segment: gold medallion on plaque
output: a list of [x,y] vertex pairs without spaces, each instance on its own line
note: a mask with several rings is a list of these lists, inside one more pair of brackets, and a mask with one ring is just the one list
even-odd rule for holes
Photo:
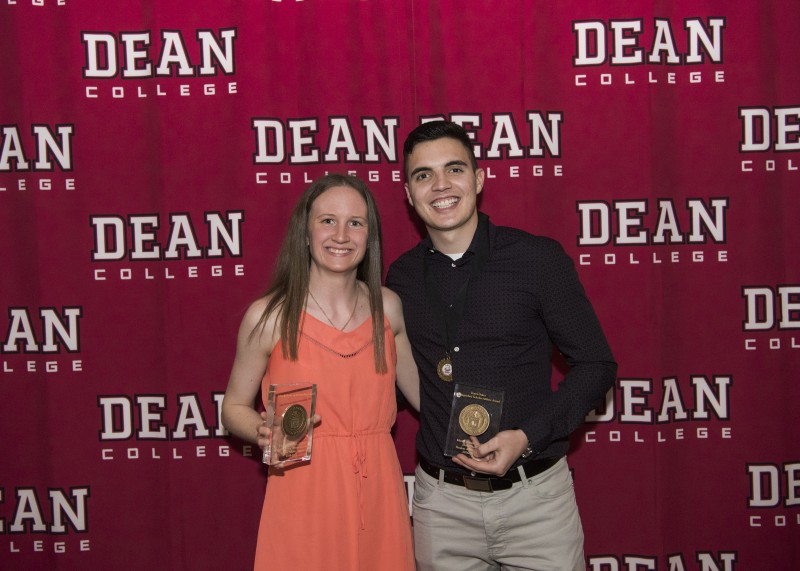
[[467,435],[474,436],[479,436],[484,433],[488,429],[490,422],[490,414],[483,406],[476,404],[469,404],[463,408],[459,415],[459,426]]
[[302,405],[296,404],[292,404],[283,413],[281,421],[281,427],[284,434],[291,438],[297,437],[301,435],[306,431],[308,416],[306,409]]
[[452,362],[449,356],[440,360],[437,365],[437,374],[442,381],[448,382],[452,382],[453,378],[452,376],[453,368]]

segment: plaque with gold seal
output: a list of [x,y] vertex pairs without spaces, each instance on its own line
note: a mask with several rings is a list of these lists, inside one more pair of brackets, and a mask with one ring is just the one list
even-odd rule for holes
[[270,437],[263,453],[263,462],[270,465],[309,461],[311,457],[313,434],[312,418],[315,412],[317,386],[313,383],[297,383],[293,384],[269,385],[267,404],[267,423],[271,429]]
[[444,455],[451,457],[461,453],[472,456],[472,449],[476,440],[480,443],[484,443],[493,437],[499,431],[504,395],[503,391],[474,386],[459,384],[455,384],[452,402],[450,420],[445,445]]

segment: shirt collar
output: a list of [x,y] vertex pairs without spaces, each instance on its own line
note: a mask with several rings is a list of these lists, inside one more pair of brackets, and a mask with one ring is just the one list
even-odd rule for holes
[[[489,220],[489,216],[482,212],[478,212],[478,224],[475,233],[467,250],[460,260],[465,260],[478,252],[480,248],[484,247],[490,250],[494,242],[495,228],[494,224]],[[440,253],[434,246],[429,235],[426,235],[421,243],[427,255]]]

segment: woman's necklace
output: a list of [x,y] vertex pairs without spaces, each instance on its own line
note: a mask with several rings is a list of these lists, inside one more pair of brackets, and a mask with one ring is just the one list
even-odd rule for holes
[[309,295],[319,308],[323,314],[329,322],[333,327],[342,331],[346,328],[353,318],[355,314],[358,302],[360,292],[360,288],[357,287],[355,303],[352,311],[348,319],[345,323],[341,328],[337,327],[314,296],[310,289],[308,291]]

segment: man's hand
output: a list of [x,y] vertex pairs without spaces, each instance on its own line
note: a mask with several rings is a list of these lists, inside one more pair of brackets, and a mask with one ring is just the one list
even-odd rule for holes
[[522,430],[516,429],[502,431],[482,445],[475,438],[471,437],[474,448],[472,448],[472,458],[462,453],[452,458],[454,462],[469,470],[500,477],[504,476],[510,467],[515,463],[528,447],[528,438]]

